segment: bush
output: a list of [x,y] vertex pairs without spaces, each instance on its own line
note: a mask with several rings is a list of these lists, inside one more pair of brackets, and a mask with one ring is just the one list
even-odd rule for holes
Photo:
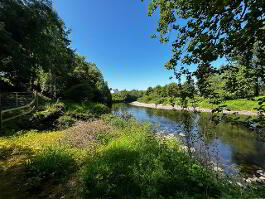
[[68,153],[66,149],[62,148],[46,148],[35,156],[31,158],[27,165],[27,166],[33,174],[33,176],[35,176],[46,177],[51,175],[56,176],[63,176],[64,174],[68,174],[74,171],[76,166],[76,164],[72,154]]
[[106,114],[111,112],[111,109],[107,106],[103,104],[97,103],[95,103],[84,101],[80,103],[75,102],[71,101],[67,101],[66,103],[65,101],[66,106],[66,110],[68,114],[78,114],[76,115],[84,114],[89,116],[93,115],[95,116],[99,116],[103,114]]
[[50,104],[45,106],[44,110],[36,112],[30,119],[30,125],[29,123],[30,128],[32,128],[40,130],[45,130],[50,129],[54,127],[57,119],[62,116],[64,115],[64,109],[65,111],[64,104],[62,103],[56,103],[54,104]]
[[111,112],[110,108],[103,104],[102,104],[96,103],[98,104],[90,104],[90,112],[96,115],[100,115],[109,113]]
[[67,128],[73,126],[76,121],[75,119],[74,119],[70,116],[62,116],[56,120],[57,122],[57,126],[60,128]]

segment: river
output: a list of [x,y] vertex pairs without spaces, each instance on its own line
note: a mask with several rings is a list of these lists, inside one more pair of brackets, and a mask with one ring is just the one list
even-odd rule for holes
[[207,113],[186,113],[182,111],[154,109],[142,107],[138,107],[127,104],[114,104],[112,108],[113,113],[129,113],[139,121],[142,122],[149,122],[153,124],[154,130],[167,134],[176,135],[183,134],[190,132],[200,137],[200,142],[202,142],[209,147],[209,150],[216,159],[217,156],[219,161],[226,169],[239,171],[245,174],[251,174],[260,169],[265,169],[265,142],[260,140],[256,133],[242,126],[236,125],[226,122],[221,122],[217,124],[211,121],[211,114]]

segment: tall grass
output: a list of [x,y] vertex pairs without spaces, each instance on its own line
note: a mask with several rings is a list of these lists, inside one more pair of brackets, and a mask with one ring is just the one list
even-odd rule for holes
[[220,198],[224,193],[228,196],[235,194],[239,194],[239,189],[234,185],[229,183],[222,179],[217,179],[214,172],[207,170],[194,160],[190,158],[188,154],[181,149],[179,141],[175,138],[158,138],[151,134],[150,126],[147,124],[140,125],[133,120],[126,121],[122,119],[112,118],[110,122],[114,123],[118,129],[119,138],[111,141],[107,144],[99,149],[96,155],[88,159],[80,174],[82,185],[81,193],[84,198],[178,198]]
[[68,174],[74,171],[75,170],[77,165],[74,158],[73,154],[64,148],[58,147],[49,147],[44,149],[31,158],[27,163],[27,166],[35,176],[38,175],[36,176],[46,177],[51,175],[54,176],[62,176],[66,174]]

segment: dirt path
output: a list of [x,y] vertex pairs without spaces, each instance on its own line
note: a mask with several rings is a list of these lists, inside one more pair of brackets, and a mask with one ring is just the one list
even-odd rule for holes
[[[153,108],[157,109],[172,110],[181,110],[184,109],[180,106],[176,106],[172,107],[171,105],[166,105],[158,104],[160,105],[151,104],[141,103],[136,101],[129,104],[131,105],[141,107]],[[224,110],[223,112],[226,114],[234,114],[236,113],[240,115],[255,116],[257,115],[257,113],[248,111],[228,111]],[[206,112],[211,113],[212,111],[212,109],[202,108],[198,108],[197,106],[196,111],[202,112]],[[194,111],[193,107],[187,107],[189,108],[185,108],[185,110],[192,111]]]

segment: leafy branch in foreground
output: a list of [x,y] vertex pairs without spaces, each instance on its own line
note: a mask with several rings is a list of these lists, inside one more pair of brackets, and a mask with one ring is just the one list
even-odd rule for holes
[[237,1],[229,0],[199,0],[153,0],[149,5],[149,16],[153,15],[158,8],[160,9],[160,20],[157,29],[160,35],[160,42],[169,42],[169,31],[176,31],[176,39],[172,44],[172,48],[173,56],[165,66],[169,69],[174,69],[179,63],[184,64],[200,64],[198,65],[208,64],[218,59],[226,56],[231,57],[239,53],[246,58],[252,59],[254,55],[252,51],[256,42],[260,46],[264,46],[265,42],[264,36],[265,32],[264,26],[265,0],[241,0]]

